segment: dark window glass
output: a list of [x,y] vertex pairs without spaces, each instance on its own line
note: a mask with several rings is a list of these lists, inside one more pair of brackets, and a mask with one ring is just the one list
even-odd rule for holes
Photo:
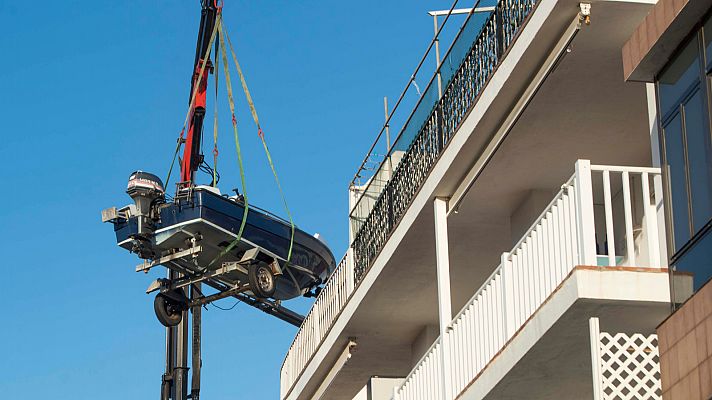
[[703,29],[704,37],[706,52],[706,57],[708,68],[712,68],[712,16],[705,22]]
[[666,159],[669,171],[673,217],[673,227],[675,248],[675,252],[690,239],[688,208],[688,201],[685,168],[684,147],[682,137],[682,129],[681,114],[677,113],[664,127]]
[[690,295],[690,290],[697,290],[712,277],[712,233],[708,232],[681,256],[674,264],[675,269],[673,283],[676,300],[680,302]]
[[693,232],[697,232],[709,221],[712,214],[712,147],[710,141],[710,133],[708,128],[706,106],[703,96],[704,92],[699,88],[684,105],[685,125],[685,132],[687,144],[691,196],[692,204]]
[[699,59],[699,48],[696,35],[685,47],[681,53],[677,55],[673,62],[666,68],[659,78],[659,85],[660,107],[664,119],[669,113],[677,108],[685,94],[694,83],[698,83],[700,78]]

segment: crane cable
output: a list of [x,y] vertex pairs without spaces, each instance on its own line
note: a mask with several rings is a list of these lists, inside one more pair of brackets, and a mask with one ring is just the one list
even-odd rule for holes
[[[165,187],[168,187],[168,185],[177,155],[183,142],[183,136],[187,125],[193,110],[196,96],[202,77],[205,72],[206,66],[211,53],[213,43],[216,37],[218,29],[218,24],[216,23],[210,38],[205,56],[201,65],[196,83],[192,92],[188,109],[180,134],[175,151],[165,183]],[[217,19],[221,20],[221,15],[219,12]]]
[[258,130],[258,135],[260,138],[265,152],[285,209],[288,216],[291,228],[290,243],[286,264],[290,263],[293,248],[295,229],[295,225],[290,211],[272,158],[265,139],[263,130],[261,128],[255,105],[247,85],[245,77],[236,55],[229,36],[223,24],[221,22],[220,31],[221,42],[224,42],[226,37],[241,83],[244,92],[255,124]]
[[241,224],[236,238],[226,247],[209,263],[208,268],[216,262],[228,253],[240,242],[246,223],[249,211],[249,206],[246,188],[246,182],[243,165],[242,155],[235,113],[235,106],[232,88],[226,49],[224,42],[224,33],[222,27],[222,19],[219,14],[216,24],[216,28],[219,32],[220,36],[220,48],[224,67],[225,79],[230,110],[232,114],[232,123],[235,141],[239,169],[244,202],[244,209]]
[[[243,218],[236,238],[209,263],[209,267],[228,253],[240,242],[246,223],[249,210],[249,205],[246,188],[246,182],[235,112],[235,105],[230,75],[226,48],[224,43],[226,36],[229,45],[232,57],[237,69],[241,84],[248,102],[253,119],[258,129],[258,133],[264,149],[290,223],[290,243],[286,263],[290,262],[293,249],[295,225],[290,211],[270,153],[260,125],[258,116],[242,70],[229,37],[222,22],[222,14],[218,13],[216,22],[203,60],[207,60],[211,53],[212,47],[217,35],[220,35],[219,44],[225,71],[225,78],[229,104],[232,117],[232,123],[234,135],[244,202]],[[219,60],[216,55],[215,79],[216,95],[214,123],[214,152],[213,186],[216,185],[218,125],[218,117],[217,96]],[[181,146],[184,132],[190,117],[199,85],[195,85],[185,120],[180,135],[166,181],[167,188],[177,155]],[[202,79],[207,63],[203,61],[198,76],[198,83]]]
[[214,157],[212,186],[217,188],[217,177],[218,149],[218,86],[219,62],[216,54],[216,60],[214,68],[214,83],[215,89],[214,112],[214,127],[213,131],[214,141],[213,155]]

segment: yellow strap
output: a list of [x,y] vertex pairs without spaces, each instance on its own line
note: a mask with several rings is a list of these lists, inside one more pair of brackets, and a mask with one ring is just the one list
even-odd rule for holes
[[251,94],[250,93],[242,70],[240,64],[236,58],[236,54],[232,45],[229,35],[226,33],[227,40],[229,45],[232,57],[239,75],[242,87],[247,99],[253,119],[259,130],[260,125],[258,117]]
[[183,137],[183,131],[181,131],[181,133],[177,142],[176,148],[174,154],[165,182],[165,188],[169,187],[168,186],[168,183],[170,179],[177,155],[178,155],[182,143]]
[[[203,62],[199,71],[198,78],[192,92],[188,109],[181,132],[181,136],[178,141],[177,147],[173,158],[165,184],[166,188],[168,185],[175,160],[182,142],[182,136],[188,123],[195,100],[199,85],[205,70],[207,62]],[[216,23],[211,36],[205,56],[202,60],[207,61],[210,56],[213,43],[218,30],[218,24]],[[217,20],[221,19],[221,15],[218,13]]]
[[[282,188],[270,153],[262,131],[252,97],[249,90],[242,70],[237,58],[229,36],[227,33],[225,33],[232,57],[239,75],[242,87],[249,105],[253,119],[258,129],[258,134],[260,138],[279,191],[286,211],[288,216],[291,227],[291,231],[290,244],[287,259],[287,264],[291,260],[294,238],[295,226]],[[221,27],[221,40],[224,41],[223,34],[224,27]]]
[[216,56],[216,60],[214,68],[214,82],[215,90],[214,113],[214,143],[213,154],[214,158],[213,171],[213,177],[212,186],[215,187],[217,186],[217,173],[218,151],[218,87],[219,63]]
[[221,17],[216,23],[216,27],[219,31],[220,35],[220,46],[224,67],[226,84],[230,109],[232,114],[232,123],[234,134],[237,155],[244,201],[244,209],[242,221],[236,238],[212,260],[208,265],[211,266],[228,253],[238,244],[241,239],[247,220],[249,207],[248,202],[242,156],[235,114],[235,107],[229,70],[228,62],[224,40],[224,36]]

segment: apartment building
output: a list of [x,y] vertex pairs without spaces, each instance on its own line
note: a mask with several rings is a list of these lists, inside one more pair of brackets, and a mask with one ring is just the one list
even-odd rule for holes
[[[712,60],[712,2],[697,0],[682,2],[660,0],[637,29],[623,48],[625,79],[646,82],[657,94],[657,133],[663,170],[666,218],[668,229],[667,244],[671,277],[671,289],[676,300],[674,313],[658,327],[663,399],[712,399],[712,286],[708,283],[712,275],[712,236],[709,232],[712,225],[712,136],[710,129],[710,119]],[[693,282],[694,296],[687,286],[680,289],[678,277],[690,277]]]
[[[460,19],[434,12],[437,33],[349,187],[350,247],[319,295],[287,352],[281,371],[281,399],[397,399],[657,399],[663,394],[656,327],[670,314],[671,303],[683,303],[698,282],[690,273],[667,274],[674,251],[668,251],[669,204],[663,179],[658,106],[655,84],[624,78],[633,61],[621,51],[656,4],[653,0],[600,1],[588,3],[564,0],[503,0],[490,4],[479,4]],[[458,24],[457,34],[447,47],[441,34],[443,24]],[[423,61],[435,60],[436,70],[428,71]],[[416,86],[418,102],[407,102]],[[455,3],[452,10],[473,6]]]

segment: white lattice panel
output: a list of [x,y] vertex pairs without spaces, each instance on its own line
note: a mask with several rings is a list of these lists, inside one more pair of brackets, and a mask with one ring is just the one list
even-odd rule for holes
[[662,399],[661,392],[659,357],[657,335],[653,334],[649,335],[637,334],[629,335],[622,333],[612,335],[606,332],[598,332],[598,351],[599,369],[593,373],[598,375],[598,381],[600,385],[598,393],[603,400],[635,400]]

